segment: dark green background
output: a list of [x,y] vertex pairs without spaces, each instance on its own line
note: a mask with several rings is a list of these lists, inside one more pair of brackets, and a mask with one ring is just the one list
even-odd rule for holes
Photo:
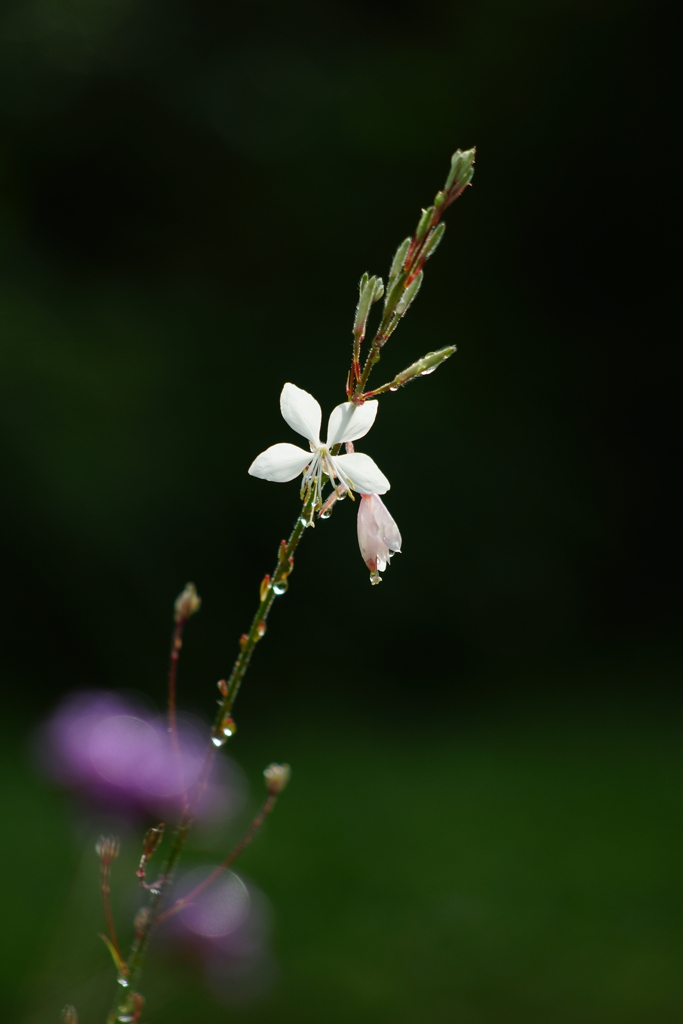
[[[357,281],[362,272],[386,274],[392,252],[443,181],[452,149],[478,145],[475,184],[448,213],[448,230],[418,299],[376,369],[379,384],[425,351],[454,342],[459,353],[434,376],[386,399],[364,446],[393,482],[387,502],[403,533],[404,551],[372,591],[357,550],[351,502],[304,539],[288,597],[279,602],[238,706],[235,754],[259,791],[258,771],[273,757],[294,764],[293,787],[242,867],[273,901],[280,981],[260,1003],[226,1011],[157,960],[146,975],[150,1021],[367,1022],[674,1022],[683,1013],[680,755],[678,537],[673,498],[679,439],[674,413],[680,370],[674,267],[678,162],[673,6],[636,0],[522,2],[262,3],[7,0],[0,14],[0,170],[2,535],[3,773],[5,796],[3,1006],[8,1020],[49,1021],[72,999],[85,1022],[101,1020],[110,992],[96,893],[92,830],[37,776],[27,744],[35,724],[67,690],[90,685],[143,690],[162,705],[171,602],[188,578],[205,598],[183,653],[181,700],[207,718],[276,549],[297,511],[297,488],[254,481],[245,469],[264,446],[294,437],[279,417],[278,393],[287,379],[317,395],[326,411],[342,399]],[[118,878],[122,928],[132,899],[123,867]],[[219,842],[193,856],[219,857]]]

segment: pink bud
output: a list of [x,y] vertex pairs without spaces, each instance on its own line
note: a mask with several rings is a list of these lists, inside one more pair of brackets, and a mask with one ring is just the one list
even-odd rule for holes
[[363,495],[359,506],[357,524],[359,546],[363,559],[373,575],[370,581],[379,582],[378,571],[384,571],[393,553],[400,553],[401,545],[401,536],[396,524],[379,495],[375,494]]

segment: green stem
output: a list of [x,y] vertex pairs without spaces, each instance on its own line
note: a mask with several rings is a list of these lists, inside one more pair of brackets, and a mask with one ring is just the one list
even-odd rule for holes
[[281,545],[276,567],[252,621],[249,632],[242,637],[241,649],[227,681],[226,694],[219,708],[214,725],[213,737],[215,741],[222,742],[223,738],[222,725],[225,718],[230,715],[238,692],[249,664],[254,648],[263,635],[267,618],[280,586],[285,585],[292,568],[291,560],[314,510],[314,500],[309,496],[304,502],[300,513],[288,540]]

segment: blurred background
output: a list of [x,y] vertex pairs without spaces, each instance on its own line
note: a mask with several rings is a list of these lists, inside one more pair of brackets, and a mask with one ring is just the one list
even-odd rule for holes
[[[206,722],[255,606],[258,584],[298,511],[297,485],[271,485],[246,475],[253,457],[275,441],[297,441],[279,416],[278,393],[287,379],[316,395],[326,413],[343,398],[358,280],[363,271],[385,275],[395,248],[444,181],[454,148],[479,147],[474,184],[447,214],[448,229],[418,298],[375,371],[378,385],[426,351],[453,343],[459,352],[434,376],[384,398],[377,423],[364,445],[393,483],[387,503],[403,534],[403,551],[372,590],[356,546],[354,508],[348,500],[304,539],[287,597],[278,601],[235,712],[239,730],[230,748],[249,788],[242,812],[196,838],[189,864],[219,861],[261,798],[260,770],[273,759],[291,762],[294,780],[265,831],[239,863],[268,931],[266,965],[252,986],[231,985],[229,957],[208,982],[196,957],[160,944],[144,978],[150,1021],[361,1024],[679,1022],[683,1011],[683,910],[678,530],[672,490],[680,435],[673,420],[680,367],[675,286],[677,151],[673,6],[650,0],[425,0],[220,3],[206,0],[5,0],[0,16],[0,244],[2,512],[2,905],[6,915],[0,973],[5,1019],[43,1024],[73,1001],[83,1023],[103,1021],[114,987],[101,932],[94,842],[102,821],[61,789],[40,768],[38,725],[74,690],[112,689],[162,710],[173,598],[191,578],[205,603],[189,626],[180,671],[180,705]],[[114,870],[114,902],[124,939],[139,901],[132,878],[143,820],[121,831],[125,854]]]

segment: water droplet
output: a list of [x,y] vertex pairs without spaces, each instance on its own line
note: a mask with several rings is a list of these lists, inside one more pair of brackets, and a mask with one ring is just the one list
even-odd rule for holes
[[288,587],[288,581],[286,578],[282,578],[273,584],[272,589],[274,594],[278,596],[282,595],[287,591]]
[[399,385],[393,385],[389,387],[389,391],[392,392],[397,392],[395,391],[399,390]]
[[430,374],[434,372],[436,368],[436,366],[432,366],[422,370],[420,376],[425,376]]
[[325,520],[329,519],[332,513],[332,508],[331,507],[322,510],[319,514],[319,519]]
[[217,736],[213,735],[211,741],[213,745],[217,748],[219,748],[224,745],[227,739],[227,736]]
[[221,730],[224,737],[228,738],[235,734],[237,727],[233,718],[229,715],[224,718],[221,726]]
[[121,987],[125,988],[129,987],[129,981],[124,977],[120,977],[117,979],[118,983]]
[[124,1013],[124,1014],[117,1016],[116,1021],[120,1024],[130,1024],[135,1021],[135,1015],[133,1014]]
[[342,501],[346,499],[348,492],[349,491],[345,490],[342,493],[338,493],[337,499],[338,501]]

